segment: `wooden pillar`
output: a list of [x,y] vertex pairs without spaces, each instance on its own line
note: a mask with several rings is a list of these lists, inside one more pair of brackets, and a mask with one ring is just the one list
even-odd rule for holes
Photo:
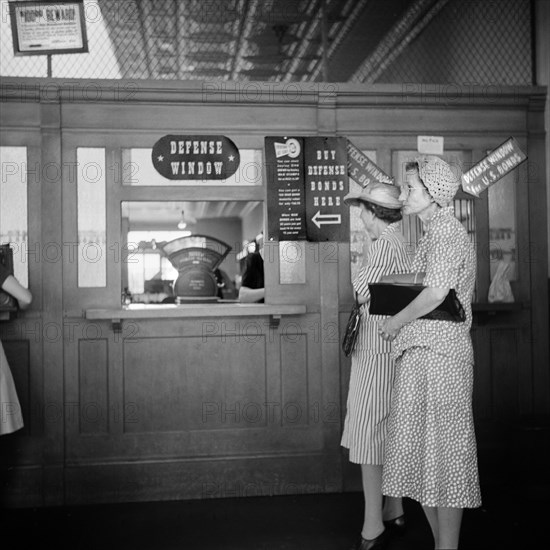
[[[533,199],[540,201],[538,208],[543,217],[539,223],[534,224],[537,232],[544,232],[544,226],[542,221],[545,217],[546,225],[545,254],[547,259],[546,272],[547,280],[550,280],[550,255],[548,245],[550,241],[550,102],[550,34],[548,30],[550,26],[550,0],[538,0],[534,1],[535,61],[536,84],[546,86],[547,90],[544,120],[544,126],[540,128],[541,134],[537,140],[535,146],[540,153],[540,158],[545,160],[545,168],[538,169],[537,177],[546,181],[539,181],[538,189],[546,190],[546,201],[540,195]],[[533,339],[541,338],[546,344],[538,344],[542,356],[536,365],[547,365],[539,371],[539,377],[535,372],[535,397],[534,408],[536,413],[545,414],[550,413],[549,393],[550,395],[550,376],[548,372],[549,357],[548,330],[548,282],[541,297],[538,291],[532,296],[538,296],[547,312],[539,311],[539,317],[545,315],[546,323],[542,325],[546,331],[544,337],[542,332],[537,336],[540,319],[533,319],[534,334]],[[539,272],[541,284],[544,274],[540,268]],[[530,154],[532,145],[530,140],[529,148]],[[546,203],[546,210],[542,207]]]
[[[38,249],[42,266],[42,312],[43,334],[50,328],[58,334],[63,334],[63,269],[62,255],[63,251],[62,226],[60,217],[51,213],[60,213],[62,194],[61,127],[61,104],[57,101],[41,103],[41,151],[42,227],[42,240]],[[43,469],[44,505],[49,506],[62,505],[64,496],[64,423],[66,408],[64,401],[64,338],[43,338],[44,402],[44,424]]]
[[[550,129],[550,34],[548,30],[550,27],[550,2],[547,0],[536,0],[534,3],[534,24],[535,38],[534,42],[535,52],[535,84],[547,87],[545,118],[546,142],[546,168],[547,212],[550,212],[550,141],[549,137]],[[550,218],[549,216],[547,228],[548,242],[550,242]],[[548,276],[550,280],[550,257],[549,255]]]

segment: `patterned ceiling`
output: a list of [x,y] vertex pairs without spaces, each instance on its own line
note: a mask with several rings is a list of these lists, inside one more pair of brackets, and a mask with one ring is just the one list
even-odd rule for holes
[[255,80],[266,81],[323,81],[342,82],[352,80],[367,82],[401,46],[417,34],[448,0],[123,0],[99,0],[122,74],[122,78]]

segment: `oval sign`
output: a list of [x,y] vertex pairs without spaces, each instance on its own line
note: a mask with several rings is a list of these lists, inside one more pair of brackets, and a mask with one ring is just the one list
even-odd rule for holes
[[153,147],[152,154],[153,167],[165,178],[173,180],[225,180],[236,172],[240,162],[240,156],[237,146],[228,138],[224,136],[206,135],[195,135],[191,136],[179,135],[166,135],[157,141]]

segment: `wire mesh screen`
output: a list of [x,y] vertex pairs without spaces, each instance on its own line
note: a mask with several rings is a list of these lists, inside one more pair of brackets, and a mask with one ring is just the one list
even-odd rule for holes
[[[319,80],[322,54],[319,17],[321,0],[84,0],[84,12],[90,53],[52,55],[50,76],[46,56],[14,57],[8,0],[1,0],[0,75],[11,76],[116,79],[162,79],[177,80],[200,79],[249,80]],[[407,3],[405,16],[396,16],[393,26],[373,52],[366,52],[363,64],[350,79],[362,82],[394,82],[530,84],[532,80],[531,51],[530,2],[525,0],[411,0]],[[326,0],[329,36],[328,62],[351,31],[352,23],[367,10],[374,9],[371,0]]]
[[530,2],[526,0],[451,0],[434,18],[424,30],[375,81],[382,83],[400,83],[409,82],[489,84],[497,83],[505,85],[532,84],[531,21]]

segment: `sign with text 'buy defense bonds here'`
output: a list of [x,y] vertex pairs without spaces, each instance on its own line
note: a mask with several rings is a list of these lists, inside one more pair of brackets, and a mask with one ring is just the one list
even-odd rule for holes
[[330,241],[349,242],[349,209],[343,202],[343,197],[347,194],[349,185],[347,163],[346,139],[335,137],[270,136],[265,138],[265,145],[268,203],[268,239],[273,240],[306,240],[312,242]]

